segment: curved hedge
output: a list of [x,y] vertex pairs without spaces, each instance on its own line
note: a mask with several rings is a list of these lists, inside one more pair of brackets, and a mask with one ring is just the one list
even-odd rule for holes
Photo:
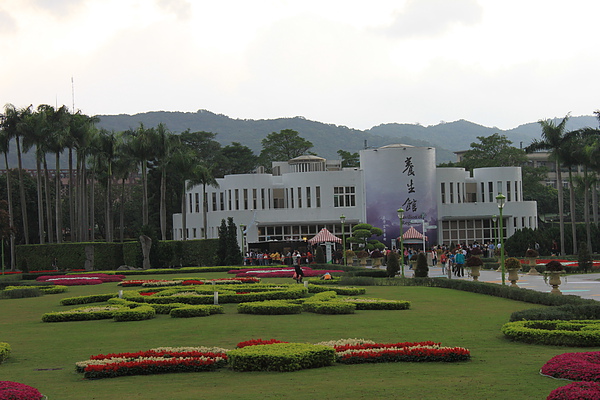
[[596,346],[600,346],[600,321],[594,320],[584,320],[562,321],[520,321],[510,322],[504,325],[501,330],[506,337],[513,340],[528,343],[563,346],[585,347]]
[[68,287],[63,285],[37,285],[33,286],[27,285],[28,286],[22,285],[24,286],[8,286],[4,289],[8,291],[10,290],[23,289],[39,289],[42,293],[47,294],[57,294],[66,292],[68,289]]
[[106,319],[113,318],[115,311],[128,310],[130,308],[117,305],[112,305],[110,306],[101,306],[91,307],[89,306],[76,308],[68,311],[52,312],[43,314],[42,319],[43,322],[56,322],[79,321]]
[[600,304],[568,304],[560,306],[543,308],[535,308],[522,310],[511,313],[510,321],[531,320],[592,320],[596,319],[600,320]]
[[137,321],[151,319],[155,317],[156,311],[151,307],[147,305],[141,305],[134,308],[121,308],[113,312],[113,319],[118,322],[131,321]]
[[4,342],[0,342],[0,364],[3,362],[10,356],[11,348],[9,344]]
[[318,293],[328,291],[333,291],[337,293],[335,294],[349,296],[361,295],[367,293],[365,288],[348,287],[330,286],[326,286],[308,284],[308,293]]
[[252,346],[248,346],[238,349],[232,350],[227,354],[231,368],[235,371],[272,371],[287,372],[310,368],[315,368],[333,365],[336,359],[336,352],[332,347],[317,345],[297,343],[275,343],[266,345]]
[[188,318],[193,317],[208,316],[214,314],[220,314],[224,313],[223,307],[218,305],[184,305],[183,307],[179,307],[172,309],[169,313],[171,317],[176,318]]
[[268,301],[239,303],[237,309],[238,313],[250,314],[269,315],[300,314],[302,310],[302,305],[283,300],[266,300]]
[[105,302],[112,298],[116,298],[118,296],[115,292],[110,294],[100,294],[85,296],[80,296],[67,298],[63,298],[60,302],[61,305],[74,305],[87,304],[99,302]]
[[371,298],[344,298],[339,301],[353,304],[356,306],[356,310],[404,310],[409,309],[411,304],[409,301],[395,300],[390,300]]

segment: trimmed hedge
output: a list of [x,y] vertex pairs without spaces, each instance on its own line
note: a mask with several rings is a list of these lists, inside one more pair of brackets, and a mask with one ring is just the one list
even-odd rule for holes
[[536,291],[529,289],[476,281],[471,281],[442,278],[408,278],[400,279],[382,279],[377,283],[382,285],[417,286],[435,287],[466,291],[475,293],[488,295],[520,301],[551,306],[556,306],[568,304],[598,304],[597,300],[586,299],[573,295],[567,295],[557,296],[550,293],[545,293]]
[[31,285],[23,286],[9,286],[5,288],[5,290],[28,289],[32,288],[39,289],[42,293],[47,294],[57,294],[66,292],[68,289],[68,287],[63,285],[49,285],[41,285],[29,286]]
[[105,302],[112,298],[119,296],[115,293],[109,294],[100,294],[84,296],[73,297],[67,298],[63,298],[60,302],[61,305],[74,305],[87,304],[99,302]]
[[346,303],[339,301],[331,301],[329,302],[318,302],[311,306],[311,312],[322,314],[334,315],[337,314],[353,314],[356,309],[356,305],[352,303]]
[[42,317],[42,322],[57,322],[80,321],[107,319],[113,318],[115,312],[122,310],[130,310],[129,308],[115,305],[107,306],[89,307],[90,306],[76,308],[68,311],[44,313]]
[[4,342],[0,342],[0,364],[6,360],[10,355],[11,351],[11,348],[9,344]]
[[315,368],[333,365],[336,358],[336,352],[332,347],[317,345],[297,343],[276,343],[272,344],[255,346],[248,346],[228,352],[229,364],[234,371],[270,371],[287,372],[310,368]]
[[249,314],[270,315],[297,314],[301,313],[303,307],[299,304],[295,304],[284,300],[267,300],[267,301],[243,303],[238,304],[237,311],[239,313]]
[[121,308],[113,312],[113,319],[118,322],[131,321],[137,321],[150,319],[154,318],[156,314],[155,309],[147,305],[141,305],[134,308]]
[[501,330],[504,335],[511,340],[529,343],[562,346],[585,347],[600,346],[600,321],[594,320],[574,320],[572,321],[520,321],[510,322],[504,325]]
[[319,293],[323,292],[332,291],[339,295],[352,296],[364,294],[366,293],[366,289],[364,288],[344,287],[332,286],[325,286],[327,287],[317,285],[313,285],[309,284],[308,287],[308,293]]
[[34,287],[24,287],[26,288],[18,287],[14,288],[16,289],[8,290],[4,290],[0,292],[0,299],[13,299],[24,298],[39,297],[43,295],[42,291],[38,288]]
[[562,306],[543,308],[536,308],[517,311],[511,314],[510,321],[531,320],[600,320],[600,304],[587,304],[577,305],[567,304]]
[[224,313],[223,307],[218,305],[184,305],[183,307],[175,308],[170,311],[170,316],[174,318],[184,318],[197,317],[208,316],[214,314],[220,314]]
[[394,300],[390,300],[371,298],[345,298],[340,300],[340,301],[354,304],[356,306],[356,310],[405,310],[410,308],[411,303],[408,301]]

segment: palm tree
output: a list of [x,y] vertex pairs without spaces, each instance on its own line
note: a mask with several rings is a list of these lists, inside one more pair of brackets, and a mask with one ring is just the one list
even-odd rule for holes
[[161,240],[167,240],[166,232],[167,222],[166,202],[167,182],[167,173],[168,165],[172,156],[174,146],[178,145],[178,137],[171,134],[163,123],[157,124],[155,140],[156,142],[154,147],[155,151],[154,155],[156,164],[161,173],[160,194],[160,218]]
[[10,244],[11,263],[10,268],[14,271],[16,266],[15,259],[15,245],[14,222],[14,214],[12,200],[12,188],[8,158],[10,139],[6,131],[0,129],[0,150],[4,155],[6,174],[7,196],[9,219],[10,234],[9,238]]
[[182,223],[182,239],[187,241],[187,213],[186,190],[186,181],[194,176],[194,170],[198,164],[198,160],[195,152],[187,147],[179,146],[174,152],[170,162],[171,168],[180,176],[183,183],[181,190],[181,201]]
[[98,165],[103,174],[103,181],[105,184],[106,191],[105,202],[105,218],[106,242],[113,242],[113,231],[112,194],[112,185],[114,173],[113,168],[119,146],[119,138],[114,131],[110,132],[102,128],[99,132],[98,152],[97,157]]
[[123,142],[120,140],[116,159],[114,162],[114,174],[117,179],[121,180],[121,189],[119,197],[120,207],[120,225],[119,229],[120,233],[120,242],[124,242],[124,222],[126,195],[126,183],[132,173],[136,171],[137,167],[137,163],[125,150]]
[[143,225],[148,225],[148,191],[147,168],[147,163],[153,158],[155,138],[155,130],[151,128],[147,130],[141,122],[140,125],[136,130],[130,130],[125,132],[126,142],[126,148],[130,155],[137,161],[141,168],[142,176],[142,187],[143,191],[142,208]]
[[557,178],[558,199],[559,219],[560,241],[560,252],[563,257],[565,253],[564,212],[564,206],[561,165],[560,152],[564,140],[566,124],[569,118],[568,113],[557,126],[551,119],[537,121],[542,129],[542,140],[535,140],[525,149],[528,153],[541,150],[550,151],[551,155],[555,162]]
[[208,202],[206,191],[206,186],[209,185],[215,187],[219,186],[212,172],[212,167],[208,167],[202,164],[197,164],[194,168],[189,178],[188,189],[194,186],[201,184],[203,189],[203,239],[207,239],[207,224]]
[[577,168],[581,162],[581,154],[579,151],[583,145],[577,132],[569,132],[564,135],[564,139],[561,147],[558,151],[559,157],[562,160],[563,166],[567,167],[569,184],[569,197],[571,222],[572,244],[572,254],[578,254],[578,248],[576,222],[575,191],[576,181],[573,175],[573,168]]

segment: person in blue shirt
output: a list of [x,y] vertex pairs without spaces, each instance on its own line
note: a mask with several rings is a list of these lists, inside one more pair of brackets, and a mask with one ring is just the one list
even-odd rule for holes
[[465,257],[462,251],[461,250],[457,250],[455,257],[455,276],[463,277],[464,275],[464,267]]

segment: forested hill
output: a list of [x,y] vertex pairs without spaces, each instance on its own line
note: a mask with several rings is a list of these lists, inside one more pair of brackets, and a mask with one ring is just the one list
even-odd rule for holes
[[[500,129],[487,127],[463,120],[424,127],[417,124],[400,124],[396,123],[382,124],[365,131],[308,120],[302,117],[257,120],[243,119],[234,119],[222,114],[216,114],[206,110],[200,110],[196,112],[172,112],[158,111],[129,115],[99,115],[100,120],[99,127],[117,131],[121,131],[138,127],[141,122],[147,127],[153,127],[162,121],[173,133],[179,133],[188,129],[192,131],[205,131],[217,133],[216,139],[223,145],[227,145],[234,141],[250,147],[256,154],[260,153],[262,139],[272,132],[278,132],[284,129],[292,129],[299,132],[300,136],[314,143],[313,151],[319,155],[331,159],[338,158],[337,153],[339,149],[354,152],[364,148],[366,139],[368,147],[377,147],[388,144],[401,143],[419,146],[436,146],[437,162],[455,161],[454,151],[468,149],[478,136],[489,136],[495,133],[505,134],[517,148],[523,141],[523,146],[527,146],[532,139],[540,137],[541,130],[535,122],[504,131]],[[597,121],[593,116],[571,117],[567,126],[568,131],[586,126],[598,126]]]

